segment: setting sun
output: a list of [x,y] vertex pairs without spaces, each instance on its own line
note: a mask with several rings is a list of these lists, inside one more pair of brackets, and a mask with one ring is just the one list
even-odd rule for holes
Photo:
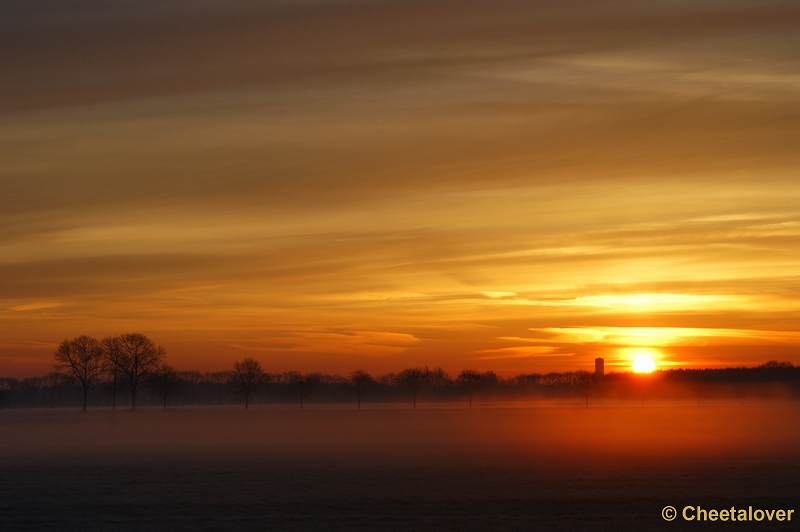
[[652,372],[655,368],[655,362],[650,357],[646,356],[640,356],[633,361],[633,368],[634,372],[639,373],[648,373]]

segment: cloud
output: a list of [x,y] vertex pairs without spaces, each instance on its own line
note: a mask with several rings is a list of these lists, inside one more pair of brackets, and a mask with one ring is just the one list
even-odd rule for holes
[[488,291],[481,291],[480,293],[485,296],[492,299],[499,299],[513,297],[517,295],[517,292]]
[[[10,340],[52,341],[72,335],[148,331],[167,345],[201,342],[205,364],[229,359],[230,348],[259,351],[280,362],[331,360],[330,368],[373,355],[389,363],[455,364],[466,355],[519,357],[515,372],[552,364],[533,350],[506,351],[508,338],[542,337],[554,345],[653,342],[675,345],[768,342],[790,347],[797,340],[781,330],[798,319],[799,218],[796,38],[792,24],[800,10],[792,1],[748,6],[716,2],[597,3],[443,2],[439,0],[398,2],[208,0],[179,4],[152,3],[43,5],[12,0],[6,17],[0,17],[0,57],[6,74],[0,82],[0,308],[0,336]],[[650,335],[628,328],[644,324],[661,331]],[[188,347],[179,363],[194,361]]]
[[513,347],[493,349],[482,350],[475,352],[482,355],[473,358],[476,360],[494,360],[517,359],[544,357],[565,357],[574,356],[574,353],[566,353],[556,352],[556,348],[547,346],[522,346],[518,347]]
[[14,306],[9,308],[8,310],[16,312],[22,312],[26,311],[46,309],[59,307],[64,305],[64,303],[56,302],[42,302],[40,303],[34,303]]
[[569,328],[557,328],[531,329],[548,335],[546,342],[574,344],[599,344],[619,346],[695,346],[720,345],[800,345],[800,332],[792,331],[710,328],[674,327],[571,327]]
[[280,332],[273,337],[266,338],[243,340],[230,345],[238,349],[267,352],[321,353],[339,355],[375,357],[393,356],[402,353],[418,343],[419,339],[410,334],[379,331],[351,331],[300,330],[289,332]]

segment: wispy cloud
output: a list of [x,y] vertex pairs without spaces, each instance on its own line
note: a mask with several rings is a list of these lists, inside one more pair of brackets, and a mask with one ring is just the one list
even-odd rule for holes
[[12,306],[8,310],[16,312],[20,312],[38,310],[54,308],[64,306],[64,303],[58,302],[42,302],[40,303],[34,303]]
[[[694,346],[717,345],[768,345],[773,344],[796,345],[800,344],[800,331],[757,330],[737,329],[677,327],[598,327],[584,328],[576,327],[574,328],[548,328],[531,330],[548,335],[546,342],[559,343],[590,343],[620,346]],[[537,339],[540,343],[543,339]]]
[[556,352],[556,348],[545,346],[521,346],[519,347],[513,347],[483,350],[477,351],[478,356],[473,358],[476,360],[495,360],[518,359],[545,357],[565,357],[574,356],[574,353],[566,353]]
[[[446,24],[442,24],[440,2],[271,2],[210,0],[176,5],[140,3],[30,7],[0,19],[0,182],[0,338],[54,343],[69,335],[143,331],[168,347],[176,365],[224,368],[242,352],[258,353],[266,364],[349,368],[371,358],[382,371],[406,364],[456,365],[469,356],[475,365],[509,372],[577,367],[607,348],[652,343],[677,360],[752,360],[763,355],[746,347],[763,344],[787,353],[800,342],[789,330],[800,312],[800,231],[797,140],[798,70],[794,21],[800,14],[797,3],[649,2],[646,9],[632,3],[448,2]],[[9,356],[29,352],[9,344]]]

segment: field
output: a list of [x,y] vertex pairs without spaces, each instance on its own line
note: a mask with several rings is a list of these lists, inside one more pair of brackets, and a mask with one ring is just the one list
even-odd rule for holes
[[0,410],[0,530],[456,530],[460,531],[569,530],[797,530],[799,515],[790,521],[708,522],[663,521],[662,507],[691,505],[706,508],[800,509],[800,404],[743,405],[734,403],[712,406],[667,405],[579,407],[575,405],[507,405],[472,409],[425,405],[418,410],[375,407],[358,411],[347,408],[223,410],[195,409],[124,411]]

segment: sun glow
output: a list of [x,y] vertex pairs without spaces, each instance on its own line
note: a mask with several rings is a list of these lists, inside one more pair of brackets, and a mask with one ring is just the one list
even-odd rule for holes
[[639,347],[635,348],[626,348],[622,350],[622,354],[623,358],[631,361],[633,371],[637,373],[649,373],[655,370],[656,366],[656,360],[660,359],[662,355],[659,350],[647,347]]
[[651,357],[647,356],[638,356],[633,362],[632,366],[634,372],[639,373],[648,373],[652,372],[655,368],[655,363]]

